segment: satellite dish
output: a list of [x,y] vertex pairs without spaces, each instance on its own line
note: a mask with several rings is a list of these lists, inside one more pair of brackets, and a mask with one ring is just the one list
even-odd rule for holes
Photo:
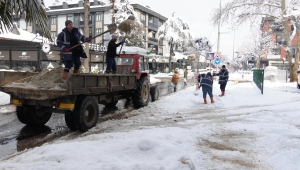
[[42,48],[43,52],[47,53],[50,52],[50,45],[48,44],[43,44]]

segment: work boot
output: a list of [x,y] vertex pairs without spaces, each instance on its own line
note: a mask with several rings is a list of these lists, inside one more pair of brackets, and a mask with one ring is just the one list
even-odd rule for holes
[[202,98],[204,99],[204,104],[207,104],[207,102],[206,98]]
[[63,80],[66,80],[67,78],[68,72],[63,72],[62,77]]
[[74,69],[73,72],[73,74],[78,74],[79,73],[79,69]]
[[210,97],[211,101],[211,103],[214,103],[214,101],[213,97]]
[[218,95],[221,97],[225,95],[225,91],[222,91],[221,95]]

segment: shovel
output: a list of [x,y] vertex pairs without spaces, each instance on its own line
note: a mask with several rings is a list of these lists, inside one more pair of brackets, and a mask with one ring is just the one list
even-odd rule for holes
[[[108,30],[91,38],[92,39],[94,39],[109,32],[111,34],[112,34],[116,31],[117,27],[117,25],[113,23],[114,24],[111,24],[107,26],[108,28]],[[75,48],[83,44],[84,43],[86,42],[81,42],[83,43],[80,43],[70,48],[69,47],[69,51],[70,51]]]

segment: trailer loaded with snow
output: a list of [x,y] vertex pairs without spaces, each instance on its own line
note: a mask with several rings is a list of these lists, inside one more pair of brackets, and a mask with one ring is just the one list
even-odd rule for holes
[[158,88],[154,85],[150,85],[150,79],[147,70],[148,62],[146,57],[141,49],[136,48],[136,51],[124,52],[117,60],[118,74],[72,74],[68,76],[68,80],[64,83],[61,79],[61,75],[63,71],[62,66],[49,71],[44,71],[40,73],[10,72],[0,71],[0,90],[11,95],[11,104],[16,105],[16,114],[20,122],[28,125],[39,126],[47,123],[53,113],[64,113],[66,125],[72,130],[78,130],[83,132],[93,127],[97,124],[99,116],[99,109],[98,104],[103,104],[107,106],[115,106],[120,99],[131,99],[134,106],[139,107],[147,106],[152,95],[152,101],[158,100]]

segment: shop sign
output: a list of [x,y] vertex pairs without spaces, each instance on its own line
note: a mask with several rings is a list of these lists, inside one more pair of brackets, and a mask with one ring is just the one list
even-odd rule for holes
[[4,60],[8,61],[9,59],[9,51],[0,51],[0,60]]
[[24,61],[22,60],[29,61],[37,61],[38,59],[37,51],[12,51],[12,60],[17,61]]

